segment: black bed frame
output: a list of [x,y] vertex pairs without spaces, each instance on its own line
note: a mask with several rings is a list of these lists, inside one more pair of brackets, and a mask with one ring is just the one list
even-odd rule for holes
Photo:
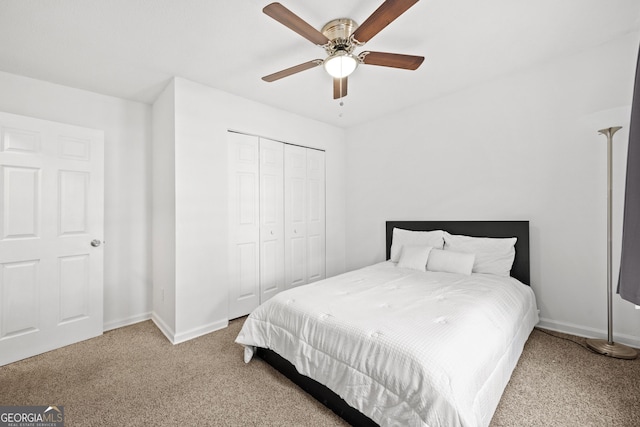
[[[516,255],[511,274],[515,278],[530,286],[529,245],[529,221],[386,221],[386,259],[389,259],[393,227],[417,231],[445,230],[452,234],[459,234],[476,237],[495,237],[500,238],[517,237],[516,247]],[[258,348],[257,355],[339,416],[352,425],[365,427],[378,426],[375,422],[348,404],[334,392],[325,386],[314,380],[298,373],[295,367],[288,361],[270,349]]]

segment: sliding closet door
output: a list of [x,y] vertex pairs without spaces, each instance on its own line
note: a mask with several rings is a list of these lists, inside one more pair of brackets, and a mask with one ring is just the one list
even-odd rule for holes
[[259,257],[260,251],[259,244],[260,240],[259,195],[259,141],[257,137],[228,132],[229,172],[229,308],[229,318],[231,319],[246,315],[259,305],[260,299],[260,272]]
[[307,201],[306,199],[307,210],[307,284],[325,278],[326,253],[325,248],[325,152],[312,149],[307,149]]
[[324,152],[316,150],[297,146],[285,145],[285,275],[286,287],[290,288],[305,284],[325,278],[325,266],[326,260],[325,245],[325,173]]
[[229,172],[229,318],[233,319],[248,314],[259,305],[283,290],[316,281],[325,278],[325,167],[324,152],[253,136],[228,132]]
[[292,288],[306,283],[307,279],[307,222],[306,196],[307,148],[285,144],[285,171],[284,175],[285,209],[285,288]]
[[260,271],[260,303],[264,302],[284,289],[284,165],[284,144],[260,137]]

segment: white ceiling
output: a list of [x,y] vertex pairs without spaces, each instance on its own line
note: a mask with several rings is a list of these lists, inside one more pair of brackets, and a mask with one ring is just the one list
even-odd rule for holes
[[[640,29],[640,0],[421,0],[366,44],[365,49],[425,56],[425,62],[416,72],[363,65],[349,78],[349,93],[341,107],[332,97],[332,81],[320,66],[272,83],[263,82],[260,77],[313,59],[325,57],[323,50],[261,12],[268,0],[0,0],[0,70],[131,100],[152,103],[172,76],[181,77],[341,127],[362,123],[451,92],[537,64],[573,54]],[[361,24],[384,0],[331,0],[315,1],[281,0],[282,4],[318,29],[331,19],[348,16]]]

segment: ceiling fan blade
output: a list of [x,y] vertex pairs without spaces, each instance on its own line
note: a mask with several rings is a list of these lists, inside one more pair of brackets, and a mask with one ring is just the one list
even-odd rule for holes
[[274,19],[317,45],[323,45],[329,42],[329,39],[316,29],[279,3],[275,2],[270,4],[263,8],[263,12]]
[[314,60],[310,61],[285,69],[277,72],[263,77],[261,79],[267,82],[272,82],[280,79],[320,65],[323,61],[319,59]]
[[424,57],[418,56],[399,54],[379,52],[364,52],[360,54],[364,64],[391,67],[410,70],[416,70],[421,65],[424,60]]
[[366,43],[378,33],[416,3],[419,0],[387,0],[357,28],[353,35],[354,39],[361,43]]
[[338,99],[346,96],[347,94],[347,77],[342,77],[344,78],[334,78],[333,81],[333,97],[334,99]]

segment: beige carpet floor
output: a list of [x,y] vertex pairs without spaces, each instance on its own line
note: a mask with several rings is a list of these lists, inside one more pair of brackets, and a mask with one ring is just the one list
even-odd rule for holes
[[[232,322],[228,328],[176,346],[171,345],[150,321],[111,331],[99,337],[12,364],[0,368],[0,405],[64,405],[67,426],[343,426],[344,422],[261,360],[255,360],[245,366],[242,359],[242,348],[233,342],[244,320],[240,319]],[[580,338],[565,336],[576,343],[534,330],[492,421],[491,426],[640,426],[640,360],[628,361],[612,359],[592,353],[581,346],[584,342]]]

